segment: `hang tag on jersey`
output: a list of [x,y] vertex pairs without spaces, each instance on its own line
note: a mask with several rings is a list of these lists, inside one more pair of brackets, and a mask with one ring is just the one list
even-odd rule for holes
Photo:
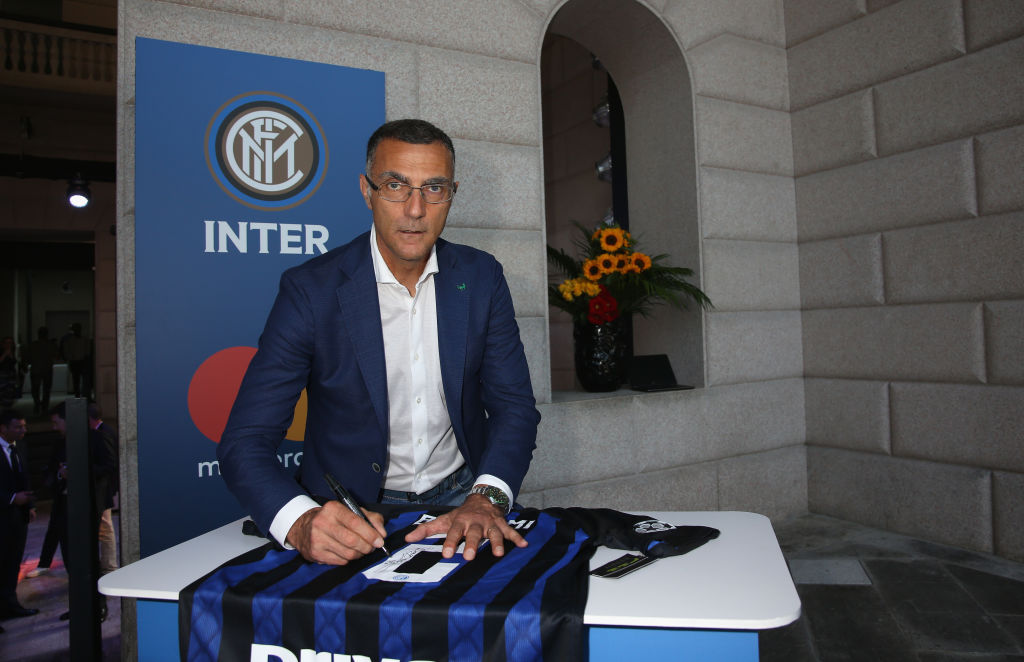
[[590,574],[597,577],[617,579],[648,565],[656,561],[656,558],[649,557],[642,555],[626,554],[618,558],[590,571]]
[[[438,583],[461,565],[457,559],[444,559],[441,554],[441,548],[446,538],[446,534],[435,534],[418,543],[408,544],[394,551],[391,555],[361,573],[368,578],[383,581],[405,583]],[[462,556],[465,544],[463,541],[457,548],[456,555]],[[485,539],[480,545],[479,549],[485,548],[489,541]]]
[[458,563],[446,562],[442,559],[437,546],[428,544],[410,544],[392,554],[379,563],[362,572],[368,578],[382,581],[408,583],[437,583],[458,567]]

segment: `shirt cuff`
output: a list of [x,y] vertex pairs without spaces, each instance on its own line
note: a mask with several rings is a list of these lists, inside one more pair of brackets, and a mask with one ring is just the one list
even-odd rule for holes
[[295,549],[286,540],[287,536],[295,522],[306,512],[315,508],[320,507],[318,503],[307,495],[299,495],[290,500],[275,516],[271,524],[269,534],[286,549]]
[[506,483],[497,477],[489,474],[483,474],[478,476],[473,486],[483,484],[499,488],[508,496],[510,506],[514,501],[514,497],[507,483]]

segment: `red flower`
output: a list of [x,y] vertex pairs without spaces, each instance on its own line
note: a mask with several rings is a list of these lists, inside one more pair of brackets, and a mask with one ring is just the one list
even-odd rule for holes
[[608,291],[606,287],[602,285],[600,293],[589,300],[588,305],[588,321],[593,324],[601,324],[613,321],[619,316],[618,305],[617,301]]

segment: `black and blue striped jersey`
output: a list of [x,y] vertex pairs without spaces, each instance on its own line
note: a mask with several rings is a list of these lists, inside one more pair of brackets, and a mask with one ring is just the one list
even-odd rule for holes
[[507,519],[530,544],[524,549],[509,545],[504,557],[494,557],[485,545],[469,563],[458,553],[450,560],[441,557],[442,536],[410,544],[403,537],[416,526],[450,509],[419,508],[396,514],[386,521],[386,546],[394,552],[389,558],[381,550],[341,567],[308,563],[296,552],[269,543],[234,559],[182,590],[179,605],[181,657],[188,660],[245,660],[265,662],[318,662],[565,661],[583,659],[586,654],[583,614],[587,597],[589,560],[599,545],[631,550],[655,557],[684,553],[719,535],[709,527],[675,526],[644,516],[603,509],[567,508],[515,509]]

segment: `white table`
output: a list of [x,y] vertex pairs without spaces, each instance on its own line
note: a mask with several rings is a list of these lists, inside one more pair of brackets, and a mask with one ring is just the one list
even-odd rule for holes
[[[589,627],[591,660],[657,659],[672,660],[758,660],[757,631],[785,626],[800,617],[800,602],[769,520],[761,515],[744,512],[646,512],[659,519],[676,524],[711,526],[721,531],[720,537],[683,556],[666,558],[617,580],[591,577],[584,621]],[[145,662],[152,660],[179,660],[177,633],[177,601],[180,590],[231,558],[263,544],[265,540],[241,534],[241,519],[101,577],[98,590],[109,596],[138,598],[139,660]],[[623,555],[624,551],[600,548],[590,563],[592,568]]]

